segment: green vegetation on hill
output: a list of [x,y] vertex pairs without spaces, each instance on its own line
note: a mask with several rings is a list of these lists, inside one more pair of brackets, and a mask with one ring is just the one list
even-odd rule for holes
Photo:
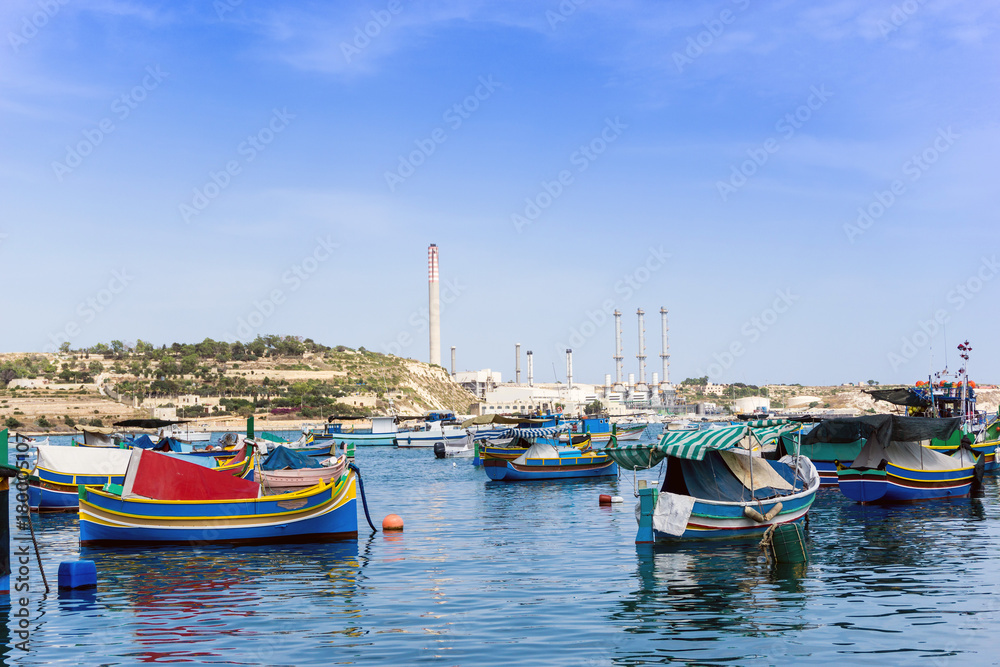
[[[118,340],[72,351],[66,343],[60,351],[64,358],[61,371],[51,366],[42,374],[50,379],[76,383],[92,382],[97,374],[110,373],[113,390],[121,400],[169,399],[181,395],[220,397],[220,405],[209,408],[199,405],[178,408],[178,416],[195,417],[222,414],[249,414],[255,410],[270,410],[276,414],[297,414],[310,419],[335,414],[367,417],[373,410],[351,406],[339,399],[355,395],[376,395],[378,413],[388,407],[388,396],[397,396],[417,408],[445,407],[465,412],[473,397],[447,379],[447,372],[438,367],[423,375],[414,375],[406,359],[343,346],[329,347],[298,336],[264,335],[246,343],[217,341],[208,338],[197,344],[154,345],[139,339],[133,346]],[[285,379],[286,371],[302,372],[327,371],[321,377]],[[39,373],[38,364],[28,367],[24,363],[17,377],[36,377]]]

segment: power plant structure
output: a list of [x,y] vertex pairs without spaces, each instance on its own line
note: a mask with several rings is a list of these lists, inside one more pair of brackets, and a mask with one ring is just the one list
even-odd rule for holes
[[610,374],[605,376],[604,397],[613,403],[622,403],[630,409],[672,407],[675,402],[675,392],[669,380],[669,347],[667,309],[660,307],[662,330],[661,334],[662,348],[660,355],[662,366],[662,374],[652,373],[650,382],[647,384],[646,363],[647,359],[644,320],[645,311],[641,308],[636,310],[638,331],[637,339],[638,351],[635,357],[638,364],[638,373],[628,373],[624,380],[621,312],[617,310],[613,312],[615,331],[615,347],[613,357],[615,364],[614,383],[612,384]]
[[662,341],[661,344],[662,381],[661,391],[669,387],[669,341],[668,334],[669,330],[668,323],[668,311],[662,306],[660,310],[661,318]]
[[639,391],[643,391],[646,389],[645,376],[645,367],[646,357],[645,350],[644,311],[640,308],[637,309],[638,327],[638,353],[636,356],[638,362],[639,372],[639,385],[635,388]]
[[616,367],[614,390],[616,392],[624,392],[625,388],[623,384],[623,364],[622,345],[621,312],[616,309],[613,314],[615,321],[615,353],[613,357]]
[[430,244],[428,251],[429,323],[429,364],[441,366],[440,331],[440,300],[438,248],[436,244]]
[[[522,384],[521,343],[514,343],[515,359],[513,379],[503,383],[500,374],[487,369],[455,373],[455,346],[452,347],[452,369],[457,381],[480,398],[482,414],[545,414],[549,412],[563,412],[570,415],[583,414],[585,407],[598,400],[611,415],[623,415],[639,411],[665,411],[679,414],[701,409],[701,404],[689,406],[683,402],[679,403],[669,376],[669,340],[668,311],[664,306],[659,309],[661,317],[661,350],[659,354],[662,372],[648,373],[644,308],[636,309],[637,323],[637,372],[626,372],[624,364],[622,313],[614,309],[614,374],[604,374],[603,385],[574,381],[573,348],[558,346],[557,351],[565,351],[565,384],[557,377],[556,362],[552,362],[553,381],[536,383],[534,373],[534,355],[532,350],[526,350],[526,384]],[[432,305],[438,267],[436,246],[431,246],[429,256],[432,290]],[[432,345],[439,339],[437,317],[432,317]]]
[[572,358],[572,349],[566,349],[566,366],[567,388],[572,391],[573,387],[573,383],[572,378],[573,373]]

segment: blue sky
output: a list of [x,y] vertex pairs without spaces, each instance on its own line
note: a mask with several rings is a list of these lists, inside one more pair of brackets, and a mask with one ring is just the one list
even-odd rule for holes
[[443,285],[442,358],[456,345],[459,370],[491,367],[512,376],[514,342],[534,351],[536,380],[565,379],[565,346],[574,347],[574,378],[597,383],[614,370],[612,309],[624,312],[625,373],[637,372],[636,308],[646,310],[647,373],[660,370],[660,306],[670,310],[671,379],[708,374],[714,381],[759,383],[911,382],[945,366],[959,367],[955,346],[966,338],[973,344],[972,375],[982,382],[1000,382],[1000,354],[993,344],[1000,291],[997,156],[1000,152],[997,7],[978,2],[579,2],[374,2],[343,7],[321,2],[136,2],[113,0],[12,0],[0,7],[0,254],[6,266],[4,351],[44,350],[67,337],[74,348],[112,339],[191,342],[278,333],[426,359],[426,247],[439,244]]

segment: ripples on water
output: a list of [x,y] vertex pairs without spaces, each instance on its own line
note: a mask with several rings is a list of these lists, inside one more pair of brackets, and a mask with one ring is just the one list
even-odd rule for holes
[[[988,478],[984,497],[887,508],[854,506],[835,490],[821,490],[810,514],[808,565],[778,569],[767,565],[753,542],[636,548],[632,478],[530,483],[493,483],[467,459],[437,461],[430,450],[357,449],[374,522],[395,511],[407,522],[403,534],[370,536],[359,506],[360,539],[329,545],[79,550],[76,515],[45,515],[35,520],[47,574],[53,584],[59,561],[83,557],[97,561],[98,591],[42,596],[40,579],[33,572],[31,608],[35,617],[29,655],[8,646],[7,661],[33,665],[132,664],[179,661],[197,664],[266,664],[625,665],[672,661],[705,664],[857,663],[988,664],[996,660],[992,634],[997,628],[997,481]],[[610,492],[626,497],[625,505],[599,507],[596,496]]]

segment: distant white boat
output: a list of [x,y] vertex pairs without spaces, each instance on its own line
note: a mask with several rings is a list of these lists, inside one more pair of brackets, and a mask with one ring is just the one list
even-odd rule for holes
[[469,431],[458,426],[448,425],[442,426],[440,422],[431,422],[417,430],[400,432],[396,434],[397,447],[403,448],[420,447],[434,447],[435,443],[440,442],[447,444],[459,444],[469,437]]
[[175,424],[160,430],[159,435],[162,438],[171,438],[183,442],[193,443],[194,442],[207,442],[211,441],[212,433],[205,431],[193,431],[183,428],[179,424]]

